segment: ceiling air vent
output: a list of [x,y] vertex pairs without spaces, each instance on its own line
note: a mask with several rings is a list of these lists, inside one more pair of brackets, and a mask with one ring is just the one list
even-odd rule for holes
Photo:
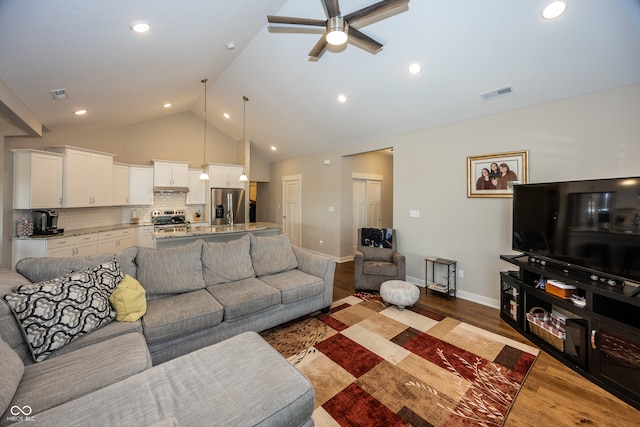
[[482,99],[485,101],[491,100],[500,97],[508,95],[513,93],[513,86],[509,86],[486,92],[481,94]]
[[62,88],[62,89],[51,90],[50,92],[54,100],[63,100],[68,98],[68,94],[67,89]]

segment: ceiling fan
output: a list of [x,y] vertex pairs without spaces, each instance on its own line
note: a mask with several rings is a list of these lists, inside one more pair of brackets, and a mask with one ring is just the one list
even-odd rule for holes
[[328,16],[327,20],[312,19],[269,15],[267,19],[270,24],[281,24],[326,27],[326,31],[309,53],[310,58],[316,60],[322,55],[329,45],[342,45],[350,39],[357,42],[367,50],[375,54],[381,49],[383,45],[360,31],[354,26],[366,19],[371,19],[397,7],[408,4],[410,0],[384,0],[346,15],[342,16],[339,5],[338,0],[323,0],[324,5]]

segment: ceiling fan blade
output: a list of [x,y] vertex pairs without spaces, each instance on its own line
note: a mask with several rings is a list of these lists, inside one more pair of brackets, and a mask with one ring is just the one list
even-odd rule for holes
[[309,53],[308,55],[312,58],[317,60],[323,54],[326,49],[328,45],[328,44],[326,40],[326,31]]
[[372,17],[376,15],[400,6],[409,3],[409,0],[384,0],[379,2],[344,16],[345,20],[351,24],[359,20]]
[[330,17],[341,16],[338,0],[324,0],[324,2],[328,16]]
[[267,18],[269,23],[276,24],[304,25],[311,26],[326,26],[326,21],[322,20],[314,19],[300,18],[292,17],[278,16],[268,15]]
[[353,27],[349,27],[348,37],[354,39],[365,46],[369,50],[375,53],[383,47],[383,45],[375,40],[366,35]]

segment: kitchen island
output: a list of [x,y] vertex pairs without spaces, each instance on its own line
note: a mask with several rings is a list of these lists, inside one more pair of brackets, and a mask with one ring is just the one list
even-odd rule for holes
[[282,227],[278,224],[265,222],[250,223],[234,224],[233,226],[225,225],[204,225],[191,223],[187,225],[186,230],[159,230],[154,232],[155,242],[155,247],[159,249],[162,248],[184,245],[199,239],[206,241],[223,242],[234,240],[240,238],[249,233],[259,236],[275,236],[279,234]]

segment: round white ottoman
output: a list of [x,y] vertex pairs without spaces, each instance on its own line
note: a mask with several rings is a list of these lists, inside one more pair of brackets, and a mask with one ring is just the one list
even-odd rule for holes
[[380,289],[380,295],[384,302],[391,305],[396,305],[401,310],[405,307],[411,306],[415,304],[419,298],[420,292],[417,286],[405,281],[397,280],[390,280],[382,283]]

